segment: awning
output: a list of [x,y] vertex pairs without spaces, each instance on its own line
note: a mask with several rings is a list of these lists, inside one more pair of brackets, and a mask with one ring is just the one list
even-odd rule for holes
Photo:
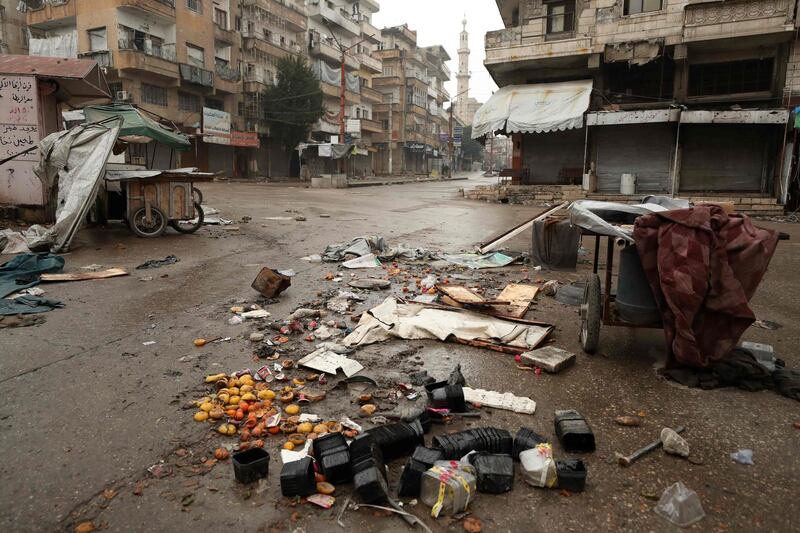
[[114,116],[122,117],[124,121],[120,134],[120,138],[133,137],[144,137],[164,144],[172,148],[185,151],[190,149],[191,145],[189,140],[184,134],[170,130],[151,119],[129,104],[108,104],[110,105],[89,106],[84,109],[84,114],[88,123],[95,122]]
[[108,101],[111,97],[107,81],[102,71],[94,60],[18,55],[7,55],[0,55],[0,74],[24,76],[35,76],[40,79],[54,81],[58,84],[60,91],[56,93],[60,100],[67,101],[73,105],[94,101]]
[[492,132],[501,131],[505,133],[537,133],[578,128],[583,127],[583,113],[588,110],[593,80],[574,81],[540,84],[506,86],[500,89],[476,112],[472,127],[472,138],[480,138]]

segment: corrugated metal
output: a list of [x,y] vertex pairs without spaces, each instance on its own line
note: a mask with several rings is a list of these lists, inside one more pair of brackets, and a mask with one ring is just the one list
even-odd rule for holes
[[561,182],[559,177],[564,169],[577,169],[579,173],[583,166],[585,139],[585,133],[583,129],[572,130],[535,134],[523,134],[523,167],[530,169],[530,180],[525,184],[557,184]]
[[680,191],[761,191],[762,176],[764,171],[764,158],[766,149],[775,127],[754,125],[693,125],[681,125],[681,139],[682,153]]
[[105,77],[94,60],[20,55],[0,55],[0,75],[24,75],[56,79],[70,94],[74,98],[110,98],[108,85]]
[[636,193],[670,192],[671,188],[671,166],[674,155],[674,145],[676,125],[667,123],[608,126],[593,129],[591,134],[596,148],[596,170],[598,177],[598,192],[619,193],[622,173],[631,173],[637,176]]

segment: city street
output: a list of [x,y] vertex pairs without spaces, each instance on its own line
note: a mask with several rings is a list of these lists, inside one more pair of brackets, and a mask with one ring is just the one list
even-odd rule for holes
[[[205,205],[216,207],[232,226],[206,226],[192,236],[170,232],[157,239],[138,239],[121,223],[81,230],[65,260],[67,273],[94,264],[125,268],[131,275],[103,280],[43,284],[45,296],[62,301],[66,307],[45,313],[46,323],[31,327],[0,329],[0,449],[6,459],[0,466],[0,529],[7,531],[71,531],[84,521],[103,531],[339,531],[338,518],[353,485],[337,485],[335,506],[328,510],[280,496],[280,434],[265,439],[271,460],[267,480],[247,486],[235,482],[230,459],[216,462],[212,451],[235,439],[217,434],[213,425],[195,422],[188,404],[206,394],[205,375],[261,367],[248,336],[259,329],[257,320],[230,326],[230,307],[264,300],[249,286],[262,267],[295,270],[292,286],[264,308],[279,322],[296,309],[326,298],[326,290],[346,287],[351,274],[338,263],[312,263],[300,259],[361,235],[381,235],[390,243],[450,252],[462,251],[543,211],[545,207],[480,203],[463,199],[460,189],[496,181],[476,173],[463,180],[320,191],[300,186],[216,182],[202,187]],[[663,490],[679,480],[698,493],[707,517],[690,529],[710,531],[794,530],[800,510],[797,493],[800,408],[796,402],[772,392],[688,389],[658,377],[655,370],[665,351],[662,331],[602,328],[598,354],[589,357],[580,350],[578,309],[540,293],[526,318],[553,323],[552,345],[577,353],[576,365],[556,375],[520,370],[513,356],[475,347],[432,341],[391,340],[359,349],[351,356],[365,366],[361,373],[390,388],[418,369],[444,380],[458,362],[469,386],[530,397],[538,404],[534,416],[483,408],[480,416],[434,427],[426,437],[471,427],[492,426],[515,432],[523,425],[554,439],[553,411],[573,408],[585,415],[597,439],[597,452],[581,456],[589,469],[585,493],[529,487],[517,472],[513,490],[501,495],[477,493],[468,511],[489,531],[573,531],[596,530],[674,531],[675,527],[652,511]],[[758,318],[781,324],[780,330],[749,328],[742,339],[770,344],[788,368],[800,369],[797,268],[800,257],[800,225],[756,222],[790,234],[791,240],[781,242],[752,304]],[[571,281],[590,271],[589,255],[580,257],[578,274],[535,271],[525,264],[465,273],[493,295],[508,282]],[[627,469],[617,465],[615,452],[628,454],[658,438],[661,428],[685,425],[691,461],[655,451]],[[327,420],[347,416],[368,428],[373,426],[348,391],[335,390],[324,401],[302,408]],[[364,508],[345,512],[341,519],[349,531],[409,531],[399,517],[380,510]],[[432,519],[428,505],[403,499],[405,509],[423,520],[434,531],[463,531],[463,517]],[[404,296],[396,284],[388,291],[368,292],[353,314],[358,316],[392,294]],[[287,346],[294,361],[312,351],[311,344],[296,334]],[[136,265],[173,254],[181,261],[157,269],[135,270]],[[529,230],[509,241],[505,248],[527,253],[531,247]],[[753,449],[755,466],[738,465],[729,455],[742,448]],[[638,428],[616,425],[616,416],[638,414],[644,422]],[[390,462],[389,488],[396,486],[404,459]],[[230,341],[194,347],[194,338],[232,337]],[[343,282],[325,281],[342,269]],[[556,457],[567,457],[553,440]]]

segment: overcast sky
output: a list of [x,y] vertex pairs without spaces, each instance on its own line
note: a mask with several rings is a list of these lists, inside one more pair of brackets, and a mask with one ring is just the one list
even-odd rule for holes
[[483,65],[485,55],[484,46],[484,36],[487,31],[503,29],[503,23],[494,0],[380,0],[380,10],[373,18],[373,24],[380,28],[408,23],[410,29],[417,32],[418,44],[422,46],[442,44],[452,59],[448,64],[452,72],[452,79],[446,86],[452,97],[456,95],[457,52],[459,35],[462,26],[461,22],[466,14],[469,37],[471,78],[469,95],[484,103],[497,87]]

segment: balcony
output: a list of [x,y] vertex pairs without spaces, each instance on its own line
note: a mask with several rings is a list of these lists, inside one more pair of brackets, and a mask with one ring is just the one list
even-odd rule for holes
[[710,4],[690,4],[685,8],[684,41],[690,42],[714,39],[733,38],[774,33],[789,33],[794,31],[790,10],[794,5],[787,0],[734,0]]
[[370,87],[365,86],[361,86],[361,94],[362,98],[365,102],[374,103],[383,103],[384,95],[380,92]]
[[243,46],[244,50],[250,50],[255,49],[270,56],[280,58],[290,54],[301,54],[301,47],[297,45],[292,45],[288,43],[282,43],[266,38],[263,33],[251,32],[246,30],[241,32],[243,39]]
[[367,40],[375,44],[379,43],[381,39],[381,31],[371,24],[367,19],[363,18],[359,23],[361,31],[361,35],[367,38]]
[[174,24],[175,16],[175,0],[118,0],[117,4],[122,7],[129,7],[137,9],[173,22]]
[[146,41],[131,41],[121,38],[118,42],[118,50],[115,55],[114,62],[115,67],[121,71],[132,70],[145,72],[175,81],[179,79],[178,67],[176,61],[175,44],[155,46]]
[[240,91],[240,87],[239,83],[241,79],[241,75],[238,69],[232,67],[228,64],[221,61],[217,61],[215,67],[216,78],[215,81],[215,87],[220,91],[233,94]]
[[216,41],[218,41],[230,44],[236,44],[236,37],[238,33],[233,30],[234,29],[224,27],[216,22],[214,24],[214,37]]
[[49,2],[42,0],[34,0],[27,2],[28,11],[26,17],[27,25],[39,29],[46,29],[63,25],[69,20],[75,21],[77,0],[60,0]]
[[184,63],[179,63],[180,79],[184,82],[210,88],[214,88],[214,73],[211,71],[197,66]]
[[408,103],[407,108],[408,112],[418,115],[422,117],[427,117],[427,110],[424,106],[420,106],[412,103]]
[[375,120],[361,118],[363,119],[360,119],[361,123],[361,127],[362,131],[370,132],[375,133],[383,133],[384,131],[381,123]]
[[286,23],[288,30],[299,32],[305,32],[307,29],[307,16],[305,11],[288,0],[241,0],[241,7],[256,6],[283,19]]
[[317,20],[324,21],[326,20],[338,26],[343,30],[353,36],[360,36],[361,30],[359,24],[352,19],[347,11],[340,9],[329,8],[325,0],[316,0],[316,3],[310,3],[308,6],[308,16]]
[[[309,48],[309,56],[321,58],[339,65],[341,61],[341,54],[336,47],[317,38],[314,38],[314,46]],[[361,67],[358,59],[352,55],[346,54],[345,57],[345,68],[351,70],[357,70]]]
[[112,68],[114,65],[112,52],[107,50],[102,51],[92,51],[78,54],[78,58],[83,59],[87,59],[95,61],[100,67],[108,68]]
[[[335,85],[320,81],[320,84],[324,97],[340,98],[340,89],[339,85]],[[345,90],[345,97],[347,105],[350,105],[356,103],[361,103],[361,98],[360,94]]]
[[586,66],[586,58],[592,51],[592,38],[581,36],[577,37],[560,32],[556,34],[546,32],[546,18],[531,19],[528,24],[503,30],[487,32],[485,39],[486,58],[484,64],[493,76],[513,71],[523,65],[527,68],[552,66],[565,68]]
[[382,65],[381,61],[374,58],[364,53],[356,55],[361,64],[361,67],[365,69],[373,72],[378,73],[382,72]]

